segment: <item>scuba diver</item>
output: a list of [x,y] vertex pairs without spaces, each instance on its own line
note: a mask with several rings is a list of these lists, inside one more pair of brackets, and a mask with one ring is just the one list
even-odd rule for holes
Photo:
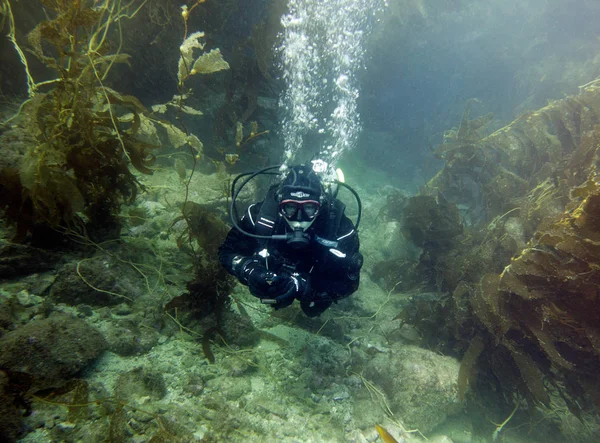
[[[358,289],[363,258],[359,250],[358,227],[361,209],[360,200],[356,192],[341,180],[326,181],[320,177],[327,168],[327,163],[316,159],[311,165],[298,165],[286,169],[281,183],[270,186],[264,200],[249,206],[242,217],[238,219],[236,200],[243,187],[257,175],[266,174],[276,175],[275,166],[237,176],[232,185],[231,218],[233,226],[219,250],[219,258],[222,265],[264,303],[278,309],[291,305],[294,300],[299,300],[301,308],[307,316],[314,317],[319,315],[335,302],[350,295]],[[358,215],[356,225],[344,214],[345,206],[336,196],[340,185],[350,190],[358,201]],[[249,176],[236,191],[237,180]]]

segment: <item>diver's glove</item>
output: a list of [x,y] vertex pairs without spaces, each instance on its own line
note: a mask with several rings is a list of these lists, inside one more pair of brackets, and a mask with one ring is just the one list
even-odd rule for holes
[[271,286],[275,278],[275,274],[262,265],[258,264],[250,269],[247,277],[248,287],[253,295],[261,299],[270,297],[269,291],[273,288]]
[[[291,275],[277,276],[273,284],[277,283],[277,289],[281,292],[267,303],[271,304],[276,309],[282,308],[288,306],[296,299],[302,299],[306,294],[310,292],[310,282],[307,277],[297,273]],[[267,302],[265,299],[263,302]]]
[[236,270],[236,274],[242,283],[248,285],[251,294],[259,298],[266,298],[270,297],[269,292],[272,284],[275,279],[275,274],[257,261],[252,259],[246,259],[244,262],[240,263]]

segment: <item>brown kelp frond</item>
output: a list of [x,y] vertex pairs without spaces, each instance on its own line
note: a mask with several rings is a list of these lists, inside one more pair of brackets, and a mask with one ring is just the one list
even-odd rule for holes
[[[553,102],[543,109],[522,116],[509,125],[484,138],[473,135],[479,122],[471,123],[468,103],[459,129],[449,135],[444,168],[429,182],[420,195],[409,200],[404,210],[402,221],[404,235],[423,250],[418,261],[411,266],[396,264],[396,279],[414,281],[415,272],[421,277],[414,282],[441,296],[409,303],[399,318],[416,326],[425,344],[462,357],[458,388],[462,398],[470,386],[474,402],[493,397],[507,415],[517,399],[530,412],[538,406],[552,410],[558,400],[562,407],[578,417],[600,410],[600,391],[592,381],[600,368],[600,330],[596,320],[600,315],[600,179],[597,171],[600,162],[600,89],[594,84],[583,89],[580,95]],[[393,274],[391,262],[385,274]]]
[[[135,15],[144,1],[124,3],[116,0],[104,2],[100,5],[87,1],[70,2],[54,0],[43,0],[49,17],[37,25],[27,36],[34,55],[57,75],[55,79],[30,85],[29,92],[30,98],[20,109],[20,123],[36,140],[28,149],[20,165],[19,182],[6,178],[1,181],[8,194],[21,195],[20,201],[2,203],[9,206],[18,204],[24,211],[9,209],[8,215],[16,225],[22,239],[27,232],[34,233],[36,226],[66,227],[75,222],[79,213],[84,214],[89,225],[99,227],[103,235],[116,235],[118,224],[117,216],[121,202],[133,200],[141,187],[129,168],[130,164],[144,174],[151,174],[152,152],[156,147],[137,139],[142,115],[148,112],[135,97],[122,95],[102,84],[113,63],[127,62],[128,55],[121,53],[120,20]],[[118,47],[116,53],[109,53],[108,32],[114,25],[117,31]],[[8,175],[10,171],[1,171],[0,175]],[[128,112],[131,118],[122,117]]]

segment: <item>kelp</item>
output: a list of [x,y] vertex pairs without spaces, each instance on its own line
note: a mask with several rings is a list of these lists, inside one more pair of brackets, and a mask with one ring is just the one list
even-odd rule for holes
[[463,357],[459,370],[458,381],[458,393],[459,399],[464,400],[467,388],[470,384],[473,385],[473,381],[476,377],[476,373],[477,367],[476,362],[484,348],[484,343],[480,338],[476,338],[469,346]]
[[[128,56],[118,51],[110,54],[107,36],[112,25],[136,12],[126,10],[130,5],[121,7],[120,3],[108,2],[100,7],[89,1],[72,2],[43,0],[49,18],[39,23],[28,35],[31,51],[42,63],[56,74],[55,79],[36,84],[30,79],[29,99],[21,107],[18,122],[25,131],[34,134],[35,142],[27,151],[21,162],[18,182],[13,171],[1,170],[2,204],[8,206],[7,215],[17,227],[17,240],[23,240],[28,233],[34,236],[40,226],[48,226],[54,229],[72,229],[74,225],[84,224],[78,213],[85,215],[87,233],[101,237],[114,235],[118,230],[118,212],[122,201],[132,201],[142,187],[129,169],[130,165],[145,174],[150,174],[153,161],[152,150],[157,148],[137,139],[141,115],[148,112],[135,97],[122,95],[103,84],[114,63],[127,63]],[[125,112],[131,113],[131,119],[122,122],[118,117]],[[7,201],[4,196],[13,196]]]
[[[405,208],[404,231],[407,237],[424,250],[417,264],[403,267],[421,273],[420,283],[453,295],[451,304],[445,296],[430,300],[439,307],[415,304],[406,312],[406,319],[418,328],[429,345],[463,358],[458,385],[462,396],[471,385],[475,399],[482,395],[495,396],[503,408],[513,408],[505,402],[510,398],[521,398],[531,412],[536,405],[551,407],[559,397],[576,417],[600,408],[600,389],[592,382],[600,370],[600,277],[600,119],[600,88],[592,85],[578,95],[554,102],[539,110],[522,115],[505,127],[484,138],[471,124],[468,104],[459,129],[452,132],[441,151],[445,166]],[[424,321],[437,311],[443,312],[434,324]],[[427,210],[415,210],[417,202],[427,202]],[[477,380],[471,379],[474,372],[481,374]],[[403,279],[400,267],[396,279]]]
[[[21,162],[18,181],[13,171],[0,171],[1,203],[7,207],[8,218],[17,226],[16,240],[23,240],[28,234],[35,239],[41,227],[49,227],[55,231],[66,232],[76,229],[94,237],[113,237],[119,234],[119,206],[124,202],[131,203],[143,188],[132,169],[142,174],[152,174],[155,160],[153,152],[164,144],[177,148],[187,145],[195,161],[186,183],[186,190],[197,161],[202,158],[203,143],[180,123],[181,129],[165,120],[158,119],[154,112],[163,112],[170,106],[182,113],[198,115],[203,113],[184,104],[189,92],[184,82],[195,75],[211,73],[230,68],[217,49],[204,54],[204,32],[195,32],[186,37],[180,48],[179,83],[180,93],[167,103],[153,106],[153,113],[146,109],[136,97],[123,94],[107,86],[109,75],[116,64],[128,63],[129,56],[123,53],[122,20],[133,18],[149,0],[136,0],[125,3],[118,0],[109,0],[100,3],[90,0],[72,2],[48,0],[43,2],[49,14],[27,35],[31,53],[55,74],[56,78],[36,84],[26,68],[30,98],[21,107],[18,114],[4,123],[16,122],[26,132],[33,134],[34,140]],[[187,36],[187,18],[198,2],[182,15]],[[22,62],[27,68],[27,59],[23,57]],[[15,41],[15,49],[21,51]]]
[[458,210],[454,204],[449,204],[440,193],[436,196],[421,195],[410,198],[404,209],[404,215],[403,232],[404,236],[418,246],[427,248],[432,247],[444,248],[450,245],[455,237],[462,233],[462,226],[460,222]]
[[[533,366],[548,379],[563,385],[566,378],[571,382],[566,386],[567,394],[577,398],[580,392],[587,392],[591,398],[598,398],[600,391],[596,386],[584,386],[588,379],[600,370],[600,355],[595,338],[600,332],[597,322],[600,315],[600,221],[600,188],[595,175],[591,180],[597,185],[578,206],[536,233],[529,246],[505,268],[500,276],[498,288],[487,291],[487,297],[499,299],[501,303],[497,310],[504,310],[510,323],[510,329],[522,331],[524,335],[516,336],[506,333],[501,338],[509,348],[520,369],[523,365],[523,349],[537,349],[533,360],[528,362],[528,366]],[[541,393],[542,389],[532,383],[536,376],[525,379],[527,387],[534,393],[537,401],[545,399]]]
[[193,280],[187,285],[188,292],[174,298],[165,305],[165,311],[183,313],[187,318],[203,321],[202,328],[206,330],[219,325],[220,314],[230,303],[229,295],[235,283],[235,279],[222,267],[218,259],[218,248],[225,238],[229,229],[221,219],[207,207],[187,200],[182,206],[182,215],[174,220],[173,224],[184,221],[186,227],[178,237],[177,242],[180,248],[186,249],[194,259],[195,273]]
[[463,160],[473,155],[477,147],[477,142],[481,140],[483,131],[488,124],[495,118],[492,112],[474,119],[470,119],[472,103],[478,101],[475,99],[469,99],[466,104],[459,127],[450,129],[444,133],[443,142],[435,150],[435,156],[440,159],[445,159],[450,162],[456,157]]

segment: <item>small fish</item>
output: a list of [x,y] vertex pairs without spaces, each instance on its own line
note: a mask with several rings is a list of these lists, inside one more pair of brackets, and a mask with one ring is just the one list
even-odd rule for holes
[[398,443],[398,441],[382,427],[381,426],[376,424],[375,426],[377,431],[378,431],[379,435],[383,441],[383,442],[388,443]]

